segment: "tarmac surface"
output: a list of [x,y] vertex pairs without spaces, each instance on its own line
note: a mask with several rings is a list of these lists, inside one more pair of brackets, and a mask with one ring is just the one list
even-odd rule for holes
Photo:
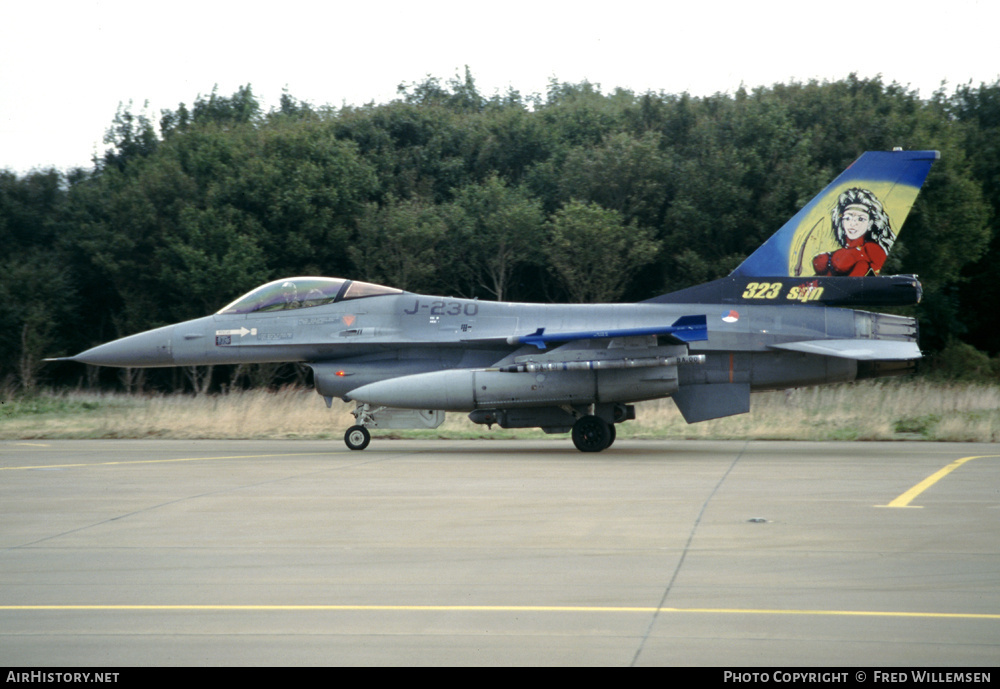
[[568,440],[510,441],[375,440],[365,452],[349,452],[340,441],[8,441],[0,446],[0,665],[20,667],[206,665],[478,665],[955,667],[996,665],[1000,657],[1000,444],[621,441],[604,453],[579,454]]

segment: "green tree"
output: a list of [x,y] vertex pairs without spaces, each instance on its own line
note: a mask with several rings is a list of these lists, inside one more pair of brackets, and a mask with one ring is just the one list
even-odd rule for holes
[[462,248],[448,253],[453,267],[450,273],[458,277],[463,284],[458,291],[469,296],[475,296],[481,291],[494,299],[501,301],[508,299],[512,277],[519,268],[539,264],[545,240],[544,217],[540,202],[530,197],[523,189],[510,187],[494,174],[481,184],[468,185],[460,190],[450,208],[450,223],[449,246]]
[[67,196],[62,175],[54,169],[31,172],[21,177],[8,170],[0,170],[0,245],[6,255],[13,256],[22,251],[28,251],[33,247],[54,245],[62,228],[61,223],[67,209]]
[[195,312],[206,315],[214,312],[236,297],[274,276],[270,273],[264,253],[258,245],[255,236],[259,236],[259,227],[245,225],[250,219],[246,215],[226,207],[205,209],[190,206],[181,211],[176,232],[164,237],[164,244],[158,251],[157,261],[161,267],[158,282],[168,294],[183,295],[171,318],[178,320],[191,317]]
[[475,178],[481,180],[495,174],[510,184],[517,185],[525,181],[528,171],[535,165],[547,160],[552,156],[555,144],[550,131],[536,114],[531,112],[519,101],[513,100],[488,108],[476,120],[475,140],[468,145],[472,173]]
[[593,204],[571,201],[555,214],[550,226],[546,253],[553,270],[574,303],[615,302],[624,294],[633,272],[655,260],[658,249],[651,232],[635,226],[623,224],[619,213]]
[[225,125],[254,123],[261,115],[262,109],[258,100],[253,94],[251,85],[247,84],[238,88],[236,92],[228,97],[219,95],[215,86],[208,97],[199,96],[194,103],[192,110],[192,117],[195,123],[212,123]]
[[397,87],[397,91],[406,103],[417,105],[435,105],[444,106],[453,110],[467,112],[479,112],[485,107],[487,100],[479,92],[475,84],[475,80],[468,66],[465,66],[463,78],[456,75],[448,82],[449,89],[441,86],[439,79],[428,75],[423,81],[409,84],[401,84]]
[[1000,299],[1000,285],[996,278],[996,266],[1000,264],[1000,79],[990,84],[982,83],[977,86],[969,84],[958,87],[949,99],[942,92],[937,95],[939,105],[944,109],[951,120],[960,124],[964,142],[964,150],[974,179],[982,186],[983,198],[989,205],[989,245],[981,257],[964,271],[965,281],[959,286],[960,304],[968,330],[966,337],[975,346],[994,355],[1000,352],[1000,343],[993,325],[995,308]]
[[31,395],[35,392],[44,357],[60,354],[59,333],[75,321],[76,296],[71,282],[51,253],[39,249],[15,257],[9,257],[0,263],[0,323],[0,361],[5,362],[0,372],[14,376],[24,392]]
[[336,274],[345,272],[350,267],[346,249],[356,222],[365,204],[374,194],[376,179],[371,166],[361,159],[354,144],[337,139],[332,128],[322,122],[285,119],[259,127],[243,129],[230,159],[221,161],[223,168],[206,187],[206,202],[213,206],[227,207],[251,217],[260,230],[257,242],[267,259],[267,267],[279,274]]
[[735,268],[753,247],[754,243],[748,236],[753,212],[751,191],[743,183],[745,169],[735,148],[707,148],[696,158],[685,159],[677,165],[674,178],[675,193],[663,222],[663,245],[670,248],[663,261],[666,289],[676,289],[723,276]]
[[611,134],[597,146],[578,146],[569,151],[563,163],[559,186],[563,197],[592,201],[606,208],[619,211],[627,222],[634,221],[641,225],[655,227],[661,223],[671,192],[671,157],[663,149],[661,136],[654,132],[648,132],[639,138],[624,132]]
[[112,125],[106,132],[103,140],[105,144],[111,144],[113,148],[106,150],[102,165],[124,170],[131,161],[149,156],[157,150],[159,141],[152,123],[145,114],[136,114],[132,112],[132,102],[126,106],[120,103]]
[[439,283],[437,249],[446,235],[446,225],[434,206],[416,199],[398,200],[392,197],[382,207],[370,203],[359,220],[358,237],[347,250],[356,267],[357,278],[411,291],[433,292]]

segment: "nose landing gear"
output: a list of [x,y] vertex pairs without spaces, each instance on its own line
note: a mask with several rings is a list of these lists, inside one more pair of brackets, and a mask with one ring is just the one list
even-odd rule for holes
[[345,443],[350,450],[364,450],[369,444],[371,440],[371,434],[364,426],[354,425],[349,428],[346,432],[344,438]]

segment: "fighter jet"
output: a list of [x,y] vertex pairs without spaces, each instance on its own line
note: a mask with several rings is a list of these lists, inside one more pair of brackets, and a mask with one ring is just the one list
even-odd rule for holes
[[616,425],[635,418],[636,402],[671,396],[688,423],[749,412],[751,392],[842,382],[906,372],[921,356],[915,319],[843,307],[912,304],[920,300],[921,288],[916,276],[880,276],[885,259],[937,155],[937,151],[866,152],[726,278],[633,304],[538,304],[494,302],[417,294],[390,287],[341,278],[293,277],[270,282],[233,301],[215,314],[119,339],[68,358],[86,364],[123,367],[302,362],[314,371],[315,388],[330,406],[334,397],[354,403],[355,424],[345,432],[345,444],[354,451],[368,447],[372,428],[436,428],[448,412],[465,412],[473,422],[509,428],[539,427],[548,433],[570,433],[575,446],[583,452],[600,452],[615,443]]

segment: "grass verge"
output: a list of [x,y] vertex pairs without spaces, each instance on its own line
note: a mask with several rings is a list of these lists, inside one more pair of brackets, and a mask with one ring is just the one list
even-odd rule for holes
[[[691,425],[686,424],[670,399],[637,404],[637,420],[618,426],[618,438],[842,440],[914,440],[1000,442],[1000,387],[970,384],[950,384],[917,380],[893,380],[754,394],[750,413]],[[0,439],[165,438],[195,439],[340,438],[353,421],[352,405],[336,402],[329,410],[312,390],[287,388],[277,391],[243,391],[220,395],[133,395],[72,392],[43,394],[30,398],[0,399]],[[505,430],[472,424],[464,414],[454,413],[438,429],[419,431],[374,431],[375,437],[498,438],[544,437],[538,429]]]

